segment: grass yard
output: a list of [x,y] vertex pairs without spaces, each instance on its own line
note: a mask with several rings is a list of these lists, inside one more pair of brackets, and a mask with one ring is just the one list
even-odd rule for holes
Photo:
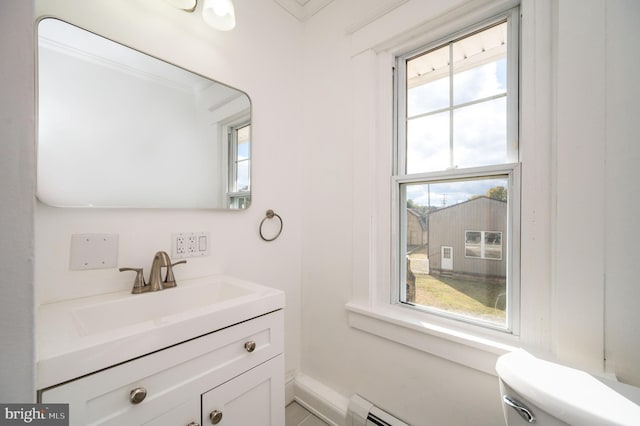
[[437,277],[426,274],[416,274],[416,304],[430,306],[450,312],[478,318],[498,324],[504,324],[505,318],[505,309],[504,284],[464,280],[447,277]]

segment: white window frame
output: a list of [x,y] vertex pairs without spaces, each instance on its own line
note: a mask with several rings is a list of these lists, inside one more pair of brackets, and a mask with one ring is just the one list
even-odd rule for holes
[[[553,80],[553,65],[551,53],[553,25],[553,9],[551,0],[490,0],[482,2],[482,7],[456,8],[426,23],[420,19],[420,6],[408,4],[403,18],[407,29],[402,32],[387,31],[379,35],[364,32],[354,34],[352,53],[352,90],[360,108],[354,118],[353,150],[359,154],[353,161],[354,179],[354,204],[360,207],[354,211],[352,293],[347,306],[349,326],[495,376],[495,362],[498,356],[522,345],[533,345],[541,350],[551,350],[551,278],[553,265],[549,256],[552,244],[552,194]],[[394,133],[392,111],[394,93],[391,83],[395,57],[489,18],[518,5],[522,16],[520,32],[520,127],[519,152],[523,166],[520,171],[521,191],[521,255],[528,260],[521,265],[521,299],[527,302],[521,305],[519,333],[510,334],[433,316],[401,307],[388,296],[395,288],[392,282],[397,273],[389,262],[395,252],[398,212],[390,207],[388,199],[399,195],[391,178],[394,161],[389,136]],[[397,16],[389,17],[389,29],[398,27]]]
[[496,329],[512,334],[518,334],[519,314],[519,231],[520,198],[519,181],[519,162],[472,168],[452,169],[432,172],[411,174],[406,173],[406,95],[406,63],[411,58],[433,49],[442,47],[466,36],[506,21],[508,25],[507,46],[507,149],[511,160],[518,160],[518,89],[519,75],[518,71],[519,49],[519,8],[513,8],[455,32],[445,38],[425,45],[416,50],[397,56],[395,73],[396,127],[397,131],[394,143],[396,155],[394,174],[392,178],[395,193],[393,210],[397,211],[399,216],[394,222],[395,234],[399,236],[394,243],[393,283],[395,288],[391,293],[391,303],[401,303],[406,289],[403,263],[406,258],[405,221],[406,199],[403,188],[409,183],[425,183],[459,179],[500,176],[508,178],[509,188],[506,241],[507,303],[505,327],[500,327],[482,320],[441,311],[431,307],[412,304],[402,304],[408,308],[426,309],[431,314],[466,322],[475,326]]
[[[224,171],[225,189],[223,196],[225,205],[229,207],[231,206],[235,198],[249,197],[249,202],[245,208],[249,207],[251,203],[251,181],[249,191],[233,191],[234,185],[233,178],[235,171],[235,154],[236,150],[233,133],[237,129],[252,124],[249,110],[231,116],[220,122],[219,132],[219,139],[227,142],[222,145],[222,154]],[[252,173],[252,168],[250,163],[249,172],[251,180]],[[252,162],[252,147],[251,147],[249,160]],[[250,141],[252,137],[252,128],[250,134]]]
[[[245,199],[248,203],[246,207],[250,206],[251,186],[251,145],[249,151],[249,158],[243,161],[249,161],[249,190],[239,190],[237,187],[237,174],[239,161],[237,157],[238,147],[238,139],[237,134],[238,130],[252,124],[249,120],[244,120],[228,127],[228,153],[228,186],[227,197],[229,206],[233,206],[236,200]],[[250,134],[249,139],[249,143],[251,144],[251,130],[249,130]]]
[[[490,166],[407,176],[392,176],[393,210],[396,214],[392,215],[393,233],[396,237],[392,242],[392,273],[390,297],[390,303],[410,309],[423,310],[431,317],[439,317],[456,322],[465,322],[470,331],[481,332],[488,330],[496,330],[502,333],[518,336],[520,332],[519,326],[520,322],[520,165],[516,163],[496,166]],[[406,198],[402,193],[401,186],[408,183],[420,183],[431,180],[438,182],[452,178],[456,179],[504,177],[508,179],[509,193],[509,200],[507,204],[507,234],[506,245],[503,234],[503,253],[507,253],[506,265],[507,273],[507,313],[506,322],[504,327],[458,315],[454,315],[426,306],[402,303],[406,286],[403,281],[404,265],[403,261],[406,257],[406,245],[405,236],[402,230],[406,228],[403,206],[406,206]],[[439,321],[439,318],[430,318],[430,321]]]

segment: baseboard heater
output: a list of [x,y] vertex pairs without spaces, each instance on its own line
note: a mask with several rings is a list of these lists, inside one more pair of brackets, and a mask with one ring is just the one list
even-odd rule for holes
[[354,393],[349,402],[347,417],[347,426],[411,426],[385,412],[368,401]]

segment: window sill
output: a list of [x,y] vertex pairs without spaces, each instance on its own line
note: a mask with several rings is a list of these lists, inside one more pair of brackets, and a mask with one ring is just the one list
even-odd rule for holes
[[403,307],[391,305],[383,306],[369,306],[353,303],[347,303],[349,326],[445,359],[488,374],[496,376],[495,364],[499,356],[515,349],[519,339],[515,336],[484,336],[475,335],[466,330],[459,330],[429,321],[429,316],[418,312],[412,312]]

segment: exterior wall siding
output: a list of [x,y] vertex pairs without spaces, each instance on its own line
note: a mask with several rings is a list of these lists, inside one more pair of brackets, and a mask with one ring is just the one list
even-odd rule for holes
[[[436,211],[430,214],[428,235],[429,239],[428,251],[431,270],[437,272],[442,270],[441,259],[441,246],[448,246],[453,248],[453,273],[502,278],[506,276],[506,240],[507,203],[485,197],[480,197],[475,199]],[[469,257],[465,256],[465,231],[491,231],[502,232],[502,255],[500,260]]]
[[427,242],[427,234],[419,217],[414,213],[408,210],[407,213],[407,246],[424,246]]

